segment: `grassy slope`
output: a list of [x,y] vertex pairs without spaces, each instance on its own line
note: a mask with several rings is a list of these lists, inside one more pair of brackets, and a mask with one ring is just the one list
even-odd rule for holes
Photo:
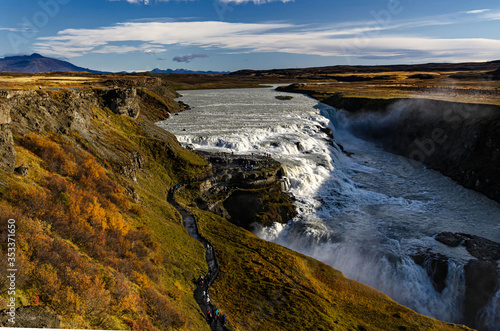
[[[206,271],[203,247],[188,235],[176,210],[165,201],[166,193],[171,185],[203,171],[206,164],[202,159],[182,148],[173,136],[162,132],[156,133],[152,124],[141,118],[135,121],[129,118],[112,114],[106,109],[93,109],[93,137],[87,140],[74,131],[69,137],[56,134],[42,133],[42,141],[55,141],[58,146],[70,145],[84,155],[92,155],[116,185],[124,188],[133,186],[140,196],[141,202],[137,204],[124,194],[120,195],[126,203],[115,205],[117,214],[121,215],[127,227],[149,233],[156,244],[146,258],[155,261],[152,267],[158,270],[158,278],[136,269],[142,276],[122,270],[92,252],[89,247],[56,230],[52,230],[50,225],[56,215],[50,211],[59,208],[63,210],[65,201],[50,200],[49,210],[38,213],[15,201],[9,192],[12,187],[39,192],[32,197],[46,204],[43,192],[48,192],[47,176],[56,175],[69,184],[77,187],[81,184],[69,176],[64,176],[48,166],[49,159],[40,156],[21,143],[25,138],[21,134],[16,137],[18,158],[15,165],[26,164],[30,169],[29,176],[23,177],[12,173],[0,172],[0,181],[5,182],[7,186],[0,186],[0,202],[2,206],[2,225],[8,217],[17,218],[19,241],[22,248],[18,254],[27,271],[23,276],[25,280],[19,283],[17,295],[22,305],[33,304],[35,295],[40,295],[40,304],[47,305],[63,316],[62,327],[79,328],[130,329],[135,322],[138,329],[165,329],[168,322],[162,324],[152,310],[155,304],[166,302],[173,307],[172,311],[182,315],[182,329],[200,330],[208,328],[199,314],[199,309],[192,295],[194,279]],[[44,267],[36,256],[38,248],[29,246],[32,234],[40,237],[40,243],[44,243],[51,238],[59,238],[69,251],[85,255],[85,262],[79,260],[73,269],[84,275],[82,264],[96,271],[91,274],[96,279],[115,279],[122,276],[129,290],[133,308],[125,308],[116,296],[114,281],[110,281],[103,285],[103,293],[111,293],[111,300],[104,313],[97,316],[77,309],[65,311],[63,305],[69,305],[68,299],[60,292],[53,293],[59,301],[44,295],[46,288],[44,284],[37,283],[33,270]],[[138,173],[138,183],[134,183],[116,173],[104,155],[112,154],[115,158],[123,156],[124,151],[138,151],[146,158],[146,167]],[[63,262],[43,261],[55,270],[60,280],[68,263],[63,258]],[[145,287],[153,288],[162,297],[155,303],[150,303],[143,292]],[[86,289],[74,290],[77,296],[74,301],[81,307],[86,307]],[[64,285],[74,289],[78,287],[78,280],[68,280]],[[31,223],[48,225],[26,231]],[[3,292],[1,301],[7,298]],[[99,192],[89,191],[97,196]],[[2,256],[6,252],[2,246]],[[56,291],[64,291],[59,286]],[[81,209],[87,206],[82,203]]]
[[[223,313],[227,315],[231,327],[236,330],[366,330],[468,330],[468,328],[439,321],[419,314],[397,303],[379,291],[344,277],[342,273],[325,264],[273,243],[263,241],[251,233],[230,223],[219,216],[197,209],[193,209],[198,221],[201,234],[213,243],[221,270],[218,278],[212,287],[212,297]],[[178,197],[180,202],[193,206],[184,196]]]

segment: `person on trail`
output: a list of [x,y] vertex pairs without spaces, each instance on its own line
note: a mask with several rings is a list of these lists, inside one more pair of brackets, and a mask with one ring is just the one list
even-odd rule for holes
[[222,317],[222,325],[224,328],[226,321],[226,317],[225,313]]
[[207,321],[210,325],[211,323],[211,317],[212,319],[211,315],[211,311],[209,310],[207,313]]

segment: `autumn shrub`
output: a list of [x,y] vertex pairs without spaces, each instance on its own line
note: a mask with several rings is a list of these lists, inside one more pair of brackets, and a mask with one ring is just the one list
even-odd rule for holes
[[25,147],[43,159],[49,170],[65,176],[69,176],[74,175],[77,171],[77,167],[76,160],[73,153],[69,153],[69,147],[65,149],[61,148],[57,143],[34,133],[30,133],[24,137],[21,142]]
[[169,301],[154,288],[146,288],[143,292],[143,298],[150,310],[150,314],[155,317],[153,318],[159,327],[166,328],[180,328],[186,326],[187,322],[186,318],[179,312],[175,309]]
[[[69,317],[81,316],[79,320],[97,328],[114,325],[116,317],[133,320],[135,329],[155,330],[184,325],[186,322],[161,293],[147,304],[137,293],[137,284],[141,288],[159,288],[161,255],[157,252],[159,245],[153,239],[146,227],[132,228],[128,219],[132,214],[142,215],[142,207],[137,205],[131,210],[127,197],[114,178],[110,177],[95,157],[56,136],[49,139],[35,134],[29,134],[19,140],[21,145],[39,157],[42,165],[47,171],[45,177],[35,179],[38,183],[28,183],[21,181],[9,183],[9,190],[4,191],[0,205],[0,227],[11,217],[20,221],[19,242],[24,243],[18,254],[23,271],[19,273],[20,286],[27,290],[30,298],[36,293],[40,304],[49,306],[59,313]],[[154,323],[159,327],[154,326],[148,315],[152,306],[156,308],[163,302],[167,304],[165,313],[155,313]],[[0,244],[0,259],[5,257],[5,239]],[[0,277],[7,272],[0,265]]]

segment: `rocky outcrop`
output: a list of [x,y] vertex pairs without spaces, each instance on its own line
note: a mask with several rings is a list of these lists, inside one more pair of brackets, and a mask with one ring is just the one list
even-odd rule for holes
[[128,116],[134,119],[138,117],[140,108],[137,96],[137,88],[118,88],[105,91],[102,97],[104,101],[104,105],[110,109],[113,113]]
[[498,281],[500,277],[500,272],[496,261],[500,260],[500,244],[478,236],[461,233],[442,232],[436,236],[436,240],[451,247],[464,246],[471,255],[477,259],[470,259],[465,267],[465,284],[466,290],[464,304],[464,323],[473,327],[485,329],[482,325],[476,325],[477,314],[486,306],[496,292],[499,286]]
[[14,324],[8,321],[12,316],[9,311],[6,309],[0,311],[0,327],[8,327],[31,328],[49,328],[56,329],[60,327],[61,321],[61,317],[47,307],[37,306],[23,306],[17,308],[15,311],[15,315]]
[[29,173],[29,168],[25,165],[24,164],[14,169],[14,171],[18,174],[22,176],[27,176]]
[[9,107],[7,103],[0,100],[0,169],[5,170],[12,171],[14,167],[16,158],[16,152],[14,148],[14,143],[11,130],[11,120],[10,111]]
[[9,124],[0,124],[0,169],[10,171],[12,171],[14,167],[16,158],[16,152],[14,147],[14,143],[11,130]]
[[0,103],[0,125],[3,124],[9,124],[11,121],[10,111],[8,106],[5,102],[1,102],[3,103]]
[[91,118],[93,117],[90,110],[94,107],[99,107],[98,99],[92,90],[39,91],[29,90],[27,91],[11,91],[4,95],[3,101],[7,104],[10,109],[12,120],[12,129],[16,132],[23,134],[33,131],[38,132],[58,132],[66,134],[76,130],[85,136],[88,131]]
[[[31,132],[59,133],[67,135],[76,131],[88,141],[100,141],[92,121],[98,119],[96,109],[101,109],[106,106],[116,113],[135,118],[139,115],[139,106],[140,102],[135,87],[103,90],[99,89],[65,90],[55,91],[30,90],[22,91],[0,91],[0,169],[14,170],[15,161],[15,151],[11,132],[17,133],[21,136]],[[144,159],[139,153],[126,151],[121,154],[117,154],[115,149],[97,143],[94,147],[99,149],[99,153],[114,164],[121,173],[128,178],[137,181],[137,170],[144,166]]]
[[135,151],[128,154],[128,158],[127,158],[119,165],[118,169],[120,173],[129,179],[134,180],[132,181],[137,182],[137,173],[139,170],[144,168],[145,164],[145,158],[139,152]]
[[436,236],[436,240],[442,243],[452,247],[456,247],[460,245],[464,246],[471,255],[480,260],[490,261],[496,265],[496,261],[500,259],[500,244],[484,238],[478,236],[462,233],[441,232]]
[[202,181],[199,186],[200,196],[195,200],[197,205],[201,209],[209,210],[229,220],[234,224],[249,230],[253,230],[255,223],[267,226],[275,222],[285,223],[295,216],[296,212],[289,196],[281,190],[281,180],[284,175],[280,164],[267,157],[255,156],[235,156],[228,154],[216,154],[204,153],[206,157],[212,162],[216,174]]
[[417,264],[424,268],[432,283],[435,290],[441,293],[446,287],[446,280],[448,273],[448,257],[442,254],[433,252],[429,249],[426,251],[411,255],[412,258],[415,262]]

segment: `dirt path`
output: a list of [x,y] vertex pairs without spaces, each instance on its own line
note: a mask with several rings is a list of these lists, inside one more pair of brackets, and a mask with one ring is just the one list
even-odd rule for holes
[[[198,280],[199,284],[194,292],[194,297],[204,315],[212,330],[228,330],[223,324],[223,319],[224,313],[220,312],[217,321],[214,317],[215,313],[219,309],[211,302],[210,295],[210,287],[215,280],[219,273],[219,268],[215,252],[211,243],[200,235],[195,217],[185,208],[178,203],[175,198],[175,194],[178,190],[183,189],[189,183],[204,181],[218,176],[226,170],[233,169],[237,171],[245,171],[249,172],[258,171],[271,168],[276,165],[276,161],[271,158],[271,155],[260,155],[256,154],[248,155],[236,155],[225,153],[219,153],[199,152],[212,163],[215,173],[203,178],[194,178],[188,182],[176,185],[170,189],[167,197],[167,201],[178,210],[182,217],[184,226],[192,237],[202,243],[205,248],[206,254],[206,260],[209,272]],[[212,316],[211,318],[209,312]]]
[[199,234],[197,224],[195,218],[183,207],[176,202],[174,196],[176,190],[183,188],[183,186],[177,186],[170,190],[167,200],[179,211],[182,216],[184,225],[190,235],[195,239],[201,242],[205,248],[206,252],[206,260],[209,272],[198,280],[198,285],[194,293],[194,297],[204,315],[212,330],[221,331],[227,330],[223,323],[223,313],[219,311],[219,317],[215,319],[215,313],[218,312],[218,308],[211,302],[210,295],[210,287],[215,280],[219,273],[219,268],[214,250],[211,244]]

